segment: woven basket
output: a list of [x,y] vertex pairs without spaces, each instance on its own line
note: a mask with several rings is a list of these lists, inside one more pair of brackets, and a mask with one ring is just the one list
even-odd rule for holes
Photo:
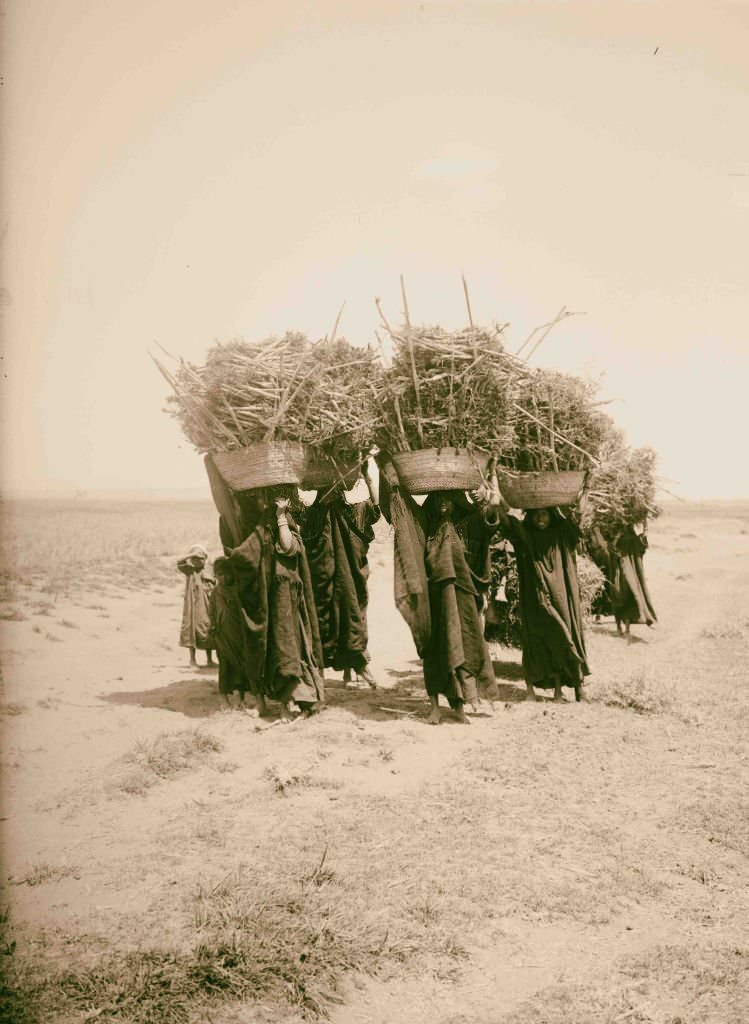
[[487,462],[486,457],[473,454],[464,449],[444,448],[393,453],[391,458],[401,483],[411,494],[423,494],[445,490],[474,490],[482,484],[481,472],[485,470]]
[[361,475],[359,462],[352,465],[341,464],[337,466],[331,461],[322,458],[309,451],[301,481],[302,488],[309,490],[321,490],[335,485],[343,477],[346,489],[352,489]]
[[303,445],[293,442],[260,442],[234,451],[212,453],[213,462],[228,487],[235,492],[284,484],[300,484],[307,460]]
[[521,509],[533,509],[569,505],[575,502],[583,486],[585,471],[534,472],[516,473],[511,475],[498,470],[498,481],[502,495],[511,507]]

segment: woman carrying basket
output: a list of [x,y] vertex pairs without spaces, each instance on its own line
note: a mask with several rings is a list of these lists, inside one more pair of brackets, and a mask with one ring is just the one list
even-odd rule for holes
[[345,497],[345,478],[329,489],[319,491],[314,503],[306,510],[302,530],[312,581],[321,637],[324,666],[344,672],[344,683],[350,683],[352,671],[374,689],[376,684],[369,670],[367,615],[369,566],[367,558],[369,546],[374,539],[373,527],[380,517],[377,493],[368,469],[366,461],[361,466],[370,497],[352,505]]
[[618,632],[630,638],[630,624],[644,624],[652,628],[657,619],[644,574],[643,558],[648,546],[645,524],[627,524],[616,536],[612,545],[615,566],[613,582],[613,608]]
[[395,581],[396,603],[411,629],[418,654],[422,658],[425,684],[431,705],[428,722],[435,725],[440,723],[439,696],[445,697],[460,723],[466,724],[465,703],[476,705],[480,692],[491,699],[496,696],[496,683],[488,647],[483,634],[483,610],[489,582],[488,561],[490,536],[500,526],[494,510],[498,495],[485,490],[475,495],[481,503],[471,504],[463,491],[437,491],[430,494],[421,508],[401,486],[392,463],[383,459],[381,466],[381,492],[382,512],[395,529]]
[[268,713],[266,699],[280,701],[282,719],[292,718],[288,705],[293,702],[306,715],[318,710],[324,700],[323,659],[308,563],[303,542],[289,510],[292,488],[284,485],[253,492],[256,522],[248,537],[229,554],[229,562],[234,571],[246,628],[247,676],[262,716]]
[[[577,522],[556,508],[539,508],[526,511],[523,520],[508,515],[508,503],[502,497],[499,512],[503,533],[511,542],[516,553],[521,617],[522,661],[529,700],[538,700],[534,687],[554,689],[554,701],[564,701],[562,687],[574,687],[576,701],[581,699],[583,679],[590,674],[583,635],[580,596],[576,565],[576,551],[581,537]],[[587,485],[583,486],[579,501],[581,510],[587,498]]]

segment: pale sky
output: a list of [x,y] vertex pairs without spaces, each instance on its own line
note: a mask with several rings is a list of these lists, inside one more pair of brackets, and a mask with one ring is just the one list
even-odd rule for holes
[[454,328],[467,321],[459,271],[467,276],[476,321],[507,320],[512,348],[563,306],[586,313],[557,327],[533,361],[567,370],[602,370],[613,413],[635,445],[653,444],[669,487],[688,497],[749,497],[749,460],[744,456],[749,382],[749,3],[557,3],[211,0],[6,0],[4,7],[3,155],[4,491],[204,488],[203,463],[162,410],[167,390],[146,355],[155,343],[197,362],[215,340],[255,339],[294,328],[322,337],[346,300],[340,332],[361,345],[374,340],[376,295],[394,321],[400,312],[399,274],[404,273],[412,319]]

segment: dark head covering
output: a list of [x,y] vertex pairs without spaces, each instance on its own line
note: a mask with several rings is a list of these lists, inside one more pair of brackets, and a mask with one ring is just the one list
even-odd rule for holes
[[428,496],[422,507],[424,511],[429,533],[433,532],[441,520],[440,509],[441,500],[447,498],[453,503],[453,522],[457,522],[472,511],[476,507],[471,504],[463,491],[457,490],[431,492]]

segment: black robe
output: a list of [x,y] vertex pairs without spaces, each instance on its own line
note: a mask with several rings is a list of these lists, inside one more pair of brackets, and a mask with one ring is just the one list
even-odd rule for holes
[[235,573],[246,627],[246,662],[248,679],[253,692],[285,703],[290,699],[299,704],[311,704],[324,700],[323,663],[318,624],[304,544],[297,531],[292,528],[293,544],[291,552],[286,553],[280,548],[277,526],[270,518],[264,518],[245,541],[232,551],[229,558]]
[[598,527],[594,526],[586,535],[584,539],[584,549],[588,556],[603,574],[604,578],[604,585],[601,591],[593,601],[591,611],[595,616],[609,616],[614,614],[613,606],[614,586],[614,581],[616,569],[616,558],[608,542]]
[[246,629],[236,584],[223,582],[219,580],[210,595],[208,604],[211,623],[211,631],[212,645],[218,654],[219,664],[218,689],[221,694],[229,694],[235,691],[243,693],[251,688],[247,674]]
[[643,563],[643,556],[648,547],[647,536],[636,534],[632,527],[627,527],[614,543],[615,563],[615,573],[613,581],[613,610],[618,622],[652,625],[657,619],[645,578]]
[[399,490],[387,498],[387,511],[395,530],[395,585],[396,603],[411,629],[417,651],[422,659],[426,690],[431,697],[443,694],[454,707],[458,702],[475,702],[479,689],[489,697],[496,697],[496,683],[488,646],[483,634],[482,610],[489,583],[488,565],[490,536],[499,524],[489,521],[482,510],[470,505],[462,493],[449,493],[455,508],[453,521],[441,521],[438,512],[440,493],[431,494],[422,508],[409,495]]
[[373,525],[380,517],[380,510],[370,499],[351,505],[341,496],[328,504],[318,500],[306,511],[302,532],[310,569],[323,653],[323,664],[337,670],[353,669],[358,672],[364,671],[369,660],[367,618],[369,565],[367,558],[369,546],[374,539]]
[[523,668],[526,681],[536,687],[553,688],[557,680],[563,685],[579,687],[583,677],[590,674],[584,642],[575,552],[579,541],[579,531],[577,525],[553,509],[549,526],[544,531],[534,527],[529,515],[523,522],[508,516],[504,529],[515,550],[519,578]]

